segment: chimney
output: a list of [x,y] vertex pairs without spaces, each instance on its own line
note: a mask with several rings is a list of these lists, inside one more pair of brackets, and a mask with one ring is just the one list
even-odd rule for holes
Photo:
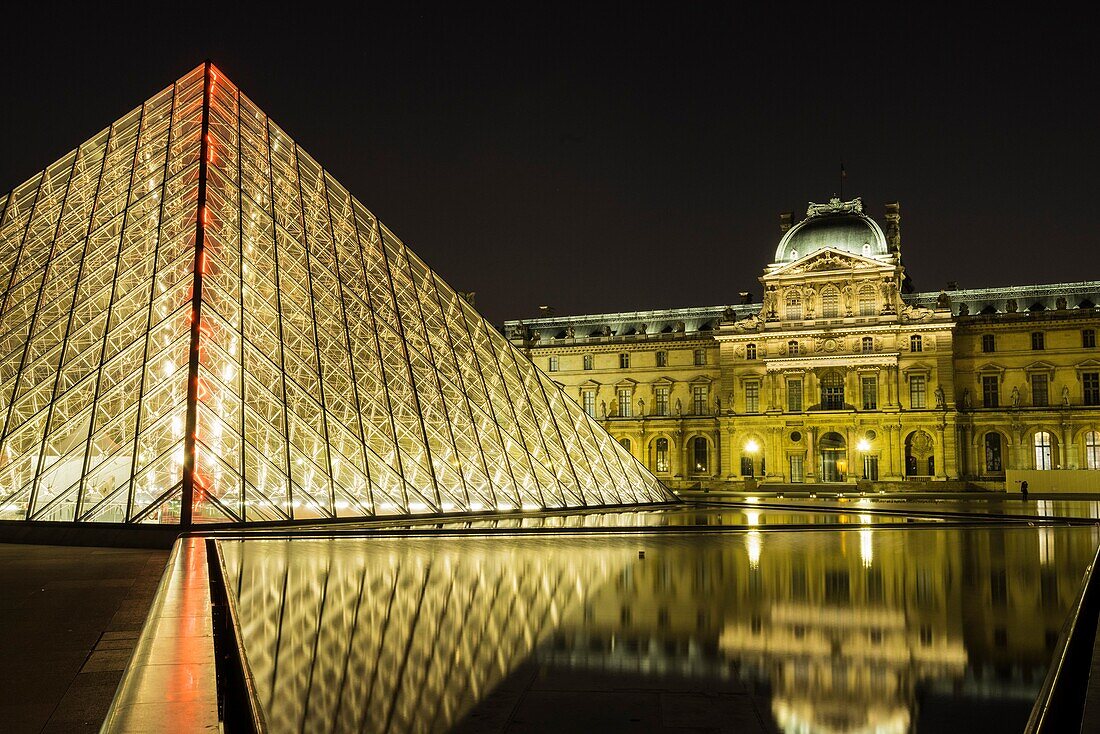
[[785,234],[793,225],[793,220],[794,212],[782,212],[779,214],[780,222],[780,233]]

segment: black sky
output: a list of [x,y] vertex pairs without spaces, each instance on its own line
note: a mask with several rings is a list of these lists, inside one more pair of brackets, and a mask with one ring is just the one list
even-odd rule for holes
[[0,119],[0,190],[11,189],[207,57],[456,288],[477,291],[479,309],[495,321],[536,315],[538,303],[550,303],[562,314],[732,303],[743,289],[760,293],[757,278],[775,251],[779,213],[837,193],[840,160],[848,170],[845,195],[863,195],[866,208],[881,221],[883,201],[901,200],[904,259],[919,291],[940,289],[948,279],[973,287],[1100,278],[1095,251],[1100,154],[1096,42],[1085,18],[1047,6],[1016,16],[1002,6],[969,16],[946,10],[870,12],[832,4],[813,13],[791,8],[748,10],[735,3],[694,7],[548,4],[505,10],[462,6],[443,14],[432,5],[341,11],[314,4],[252,8],[167,4],[114,11],[91,4],[5,11],[0,30],[8,70]]

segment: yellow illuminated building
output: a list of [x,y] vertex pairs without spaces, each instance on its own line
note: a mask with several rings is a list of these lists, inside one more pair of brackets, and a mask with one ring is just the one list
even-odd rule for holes
[[1081,470],[1100,470],[1100,353],[1096,350],[1100,281],[915,293],[902,261],[899,204],[886,205],[885,228],[865,213],[858,199],[809,205],[804,220],[781,215],[781,238],[761,278],[763,303],[506,321],[505,333],[636,456],[670,486],[743,487],[761,483],[854,483],[863,478],[881,483],[933,481],[1001,488],[1008,470],[1074,470],[1080,487]]

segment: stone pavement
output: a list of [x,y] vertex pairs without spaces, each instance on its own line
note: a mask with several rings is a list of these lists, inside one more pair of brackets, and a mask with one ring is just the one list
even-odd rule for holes
[[168,551],[0,544],[0,647],[3,663],[0,667],[0,727],[6,732],[98,732],[135,644],[167,561]]

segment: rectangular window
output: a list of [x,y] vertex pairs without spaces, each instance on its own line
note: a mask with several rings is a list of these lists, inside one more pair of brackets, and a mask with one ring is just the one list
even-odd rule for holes
[[910,385],[910,405],[911,409],[922,409],[926,408],[926,377],[923,375],[911,375],[909,379]]
[[583,360],[583,370],[593,370],[593,355],[584,355]]
[[586,390],[582,392],[582,404],[585,413],[592,417],[596,417],[595,406],[595,396],[596,394],[594,390]]
[[745,383],[745,395],[746,413],[759,413],[759,394],[760,386],[759,382],[754,381]]
[[861,381],[863,410],[877,410],[877,396],[878,398],[877,377],[862,377]]
[[987,353],[995,352],[995,336],[992,334],[986,334],[981,337],[982,352]]
[[988,376],[981,377],[982,383],[983,406],[987,408],[994,408],[999,407],[999,379],[996,375]]
[[663,351],[657,351],[656,354],[656,367],[667,367],[667,352]]
[[1096,348],[1096,333],[1094,329],[1084,329],[1082,332],[1082,344],[1083,348]]
[[707,364],[706,353],[706,349],[694,349],[694,366],[702,366]]
[[622,353],[619,355],[620,369],[628,369],[630,366],[630,355],[627,353]]
[[669,416],[669,400],[670,388],[666,386],[659,386],[655,388],[655,415],[660,416]]
[[1043,332],[1033,332],[1031,335],[1031,346],[1032,350],[1041,350],[1045,349],[1045,340]]
[[548,362],[548,372],[555,372],[559,371],[559,358],[556,356],[550,356]]
[[618,415],[621,417],[631,417],[632,413],[631,406],[631,389],[620,389],[618,392]]
[[804,456],[800,454],[798,455],[789,455],[790,482],[794,483],[800,483],[804,482]]
[[707,386],[697,385],[693,387],[693,415],[703,415],[707,413]]
[[1031,377],[1032,399],[1032,405],[1038,407],[1044,407],[1049,405],[1049,376],[1045,374],[1033,374]]
[[803,384],[801,379],[788,379],[787,385],[788,411],[794,413],[801,412],[803,408]]
[[1083,396],[1084,405],[1092,406],[1100,405],[1100,372],[1087,372],[1082,374]]

